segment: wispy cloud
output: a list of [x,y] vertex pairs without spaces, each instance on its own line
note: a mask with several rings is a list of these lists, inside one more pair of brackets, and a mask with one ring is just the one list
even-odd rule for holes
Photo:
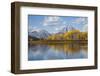
[[45,18],[43,22],[43,26],[59,26],[57,25],[61,24],[61,18],[57,16],[49,16],[45,17]]
[[29,26],[28,29],[29,32],[36,31],[34,30],[39,31],[40,29],[34,26],[33,28],[33,26]]
[[88,23],[88,18],[86,17],[80,17],[82,18],[78,18],[71,23],[79,24],[83,24],[83,25]]

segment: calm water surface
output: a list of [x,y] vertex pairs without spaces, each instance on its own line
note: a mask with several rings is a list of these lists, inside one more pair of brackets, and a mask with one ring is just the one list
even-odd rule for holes
[[63,59],[78,59],[87,58],[88,56],[88,49],[87,44],[80,44],[76,43],[74,44],[68,43],[70,44],[67,43],[63,43],[65,44],[39,44],[29,45],[28,52],[28,59],[29,61],[36,60],[48,60]]

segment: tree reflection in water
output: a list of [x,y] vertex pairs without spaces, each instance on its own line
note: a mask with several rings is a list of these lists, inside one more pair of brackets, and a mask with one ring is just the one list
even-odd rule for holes
[[67,43],[55,44],[51,43],[53,44],[39,44],[29,45],[29,47],[28,51],[29,49],[28,54],[28,60],[45,60],[60,59],[76,59],[83,58],[87,58],[88,56],[87,57],[88,53],[87,55],[88,51],[87,52],[88,48],[87,45],[88,47],[87,43]]

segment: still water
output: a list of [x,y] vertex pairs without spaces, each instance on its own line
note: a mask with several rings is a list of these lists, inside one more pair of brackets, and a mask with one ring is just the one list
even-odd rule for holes
[[81,59],[89,57],[88,56],[88,49],[87,44],[84,44],[80,43],[82,44],[77,43],[73,44],[69,43],[70,44],[66,43],[62,43],[64,44],[37,44],[29,45],[28,52],[28,59],[29,61],[38,60],[49,60],[64,59]]

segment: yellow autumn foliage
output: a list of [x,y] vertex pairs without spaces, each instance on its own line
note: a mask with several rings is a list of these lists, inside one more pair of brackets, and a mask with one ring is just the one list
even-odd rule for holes
[[86,32],[81,32],[78,30],[73,30],[60,34],[54,34],[48,37],[47,40],[87,40],[88,38],[88,33]]

